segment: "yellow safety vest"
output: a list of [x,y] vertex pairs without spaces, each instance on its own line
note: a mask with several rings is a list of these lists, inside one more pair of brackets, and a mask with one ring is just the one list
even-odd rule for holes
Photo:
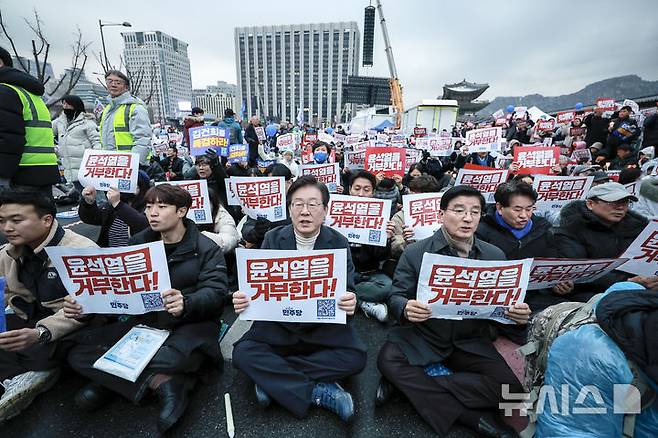
[[[116,150],[121,151],[131,151],[134,144],[134,140],[129,128],[129,120],[138,104],[132,104],[129,105],[125,104],[118,105],[113,121],[113,130],[115,141]],[[100,122],[101,142],[103,142],[103,124],[111,105],[107,105],[103,111]]]
[[52,129],[50,114],[48,109],[41,97],[29,92],[21,87],[6,83],[0,83],[16,91],[23,105],[23,118],[25,125],[25,148],[18,166],[57,166],[57,157],[54,146],[54,135]]

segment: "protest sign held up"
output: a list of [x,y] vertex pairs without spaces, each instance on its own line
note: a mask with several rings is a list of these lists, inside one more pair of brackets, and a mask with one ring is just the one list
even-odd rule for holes
[[228,179],[226,187],[228,203],[230,205],[240,205],[247,215],[255,219],[259,217],[263,217],[271,221],[280,221],[286,219],[286,187],[284,177],[232,177]]
[[500,150],[500,147],[502,135],[502,127],[494,127],[492,128],[486,128],[470,130],[466,134],[466,144],[470,153],[477,152],[487,152]]
[[405,169],[406,152],[403,148],[393,147],[369,147],[366,150],[365,161],[366,170],[376,175],[382,173],[387,177],[391,177],[395,175],[403,176]]
[[322,164],[305,164],[300,167],[300,176],[309,175],[314,175],[316,179],[326,185],[330,192],[336,192],[337,188],[340,184],[340,169],[338,163],[326,163]]
[[632,243],[621,257],[629,260],[621,266],[619,270],[642,276],[654,276],[658,275],[658,220],[652,220]]
[[162,241],[132,246],[112,248],[70,248],[57,246],[47,247],[46,251],[58,273],[67,291],[81,306],[84,314],[98,313],[115,314],[140,314],[164,309],[161,293],[171,288],[167,261]]
[[505,317],[504,313],[511,306],[524,301],[532,260],[528,259],[508,261],[484,261],[424,253],[417,289],[417,300],[428,305],[432,312],[432,318],[449,319],[490,319],[507,324],[513,324],[513,321]]
[[240,314],[240,319],[253,320],[295,322],[336,323],[345,324],[347,315],[337,307],[337,302],[346,291],[347,261],[347,253],[346,249],[298,251],[236,249],[239,290],[246,294],[250,303],[246,310]]
[[198,224],[206,224],[213,223],[211,204],[208,189],[207,180],[203,179],[204,180],[180,181],[159,182],[155,185],[164,184],[176,185],[187,191],[192,197],[192,205],[188,211],[186,217]]
[[197,156],[205,154],[207,149],[214,149],[219,156],[226,156],[228,152],[229,136],[229,131],[225,129],[215,126],[207,125],[205,126],[190,128],[189,132],[190,140],[190,156]]
[[494,195],[496,190],[499,185],[507,180],[508,170],[493,169],[489,170],[460,169],[455,181],[455,185],[466,185],[474,187],[481,191],[484,196],[487,203],[494,203]]
[[560,147],[533,146],[514,147],[514,162],[519,163],[519,168],[518,173],[525,174],[550,174],[552,166],[559,165]]
[[440,200],[443,193],[422,193],[420,194],[411,194],[402,196],[403,204],[403,213],[406,226],[414,229],[414,240],[420,240],[429,237],[441,227],[440,216]]
[[584,199],[592,184],[594,176],[582,177],[572,177],[537,175],[533,182],[533,187],[536,191],[538,195],[536,206],[538,210],[546,211],[549,210],[559,210],[568,203],[574,200]]
[[114,152],[86,149],[83,155],[82,162],[78,172],[78,180],[84,186],[92,185],[95,189],[106,191],[111,188],[115,188],[124,193],[136,193],[139,167],[139,155],[135,153],[123,152]]
[[353,196],[331,194],[328,214],[325,221],[326,225],[338,231],[346,237],[349,242],[381,246],[386,246],[387,239],[386,226],[390,217],[391,201]]
[[617,268],[627,260],[623,258],[617,259],[597,259],[593,260],[567,259],[535,258],[532,265],[528,287],[529,290],[548,288],[552,287],[562,282],[571,281],[575,283],[584,283],[593,281]]

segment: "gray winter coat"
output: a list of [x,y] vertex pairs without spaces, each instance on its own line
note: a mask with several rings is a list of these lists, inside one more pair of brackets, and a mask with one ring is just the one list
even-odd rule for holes
[[94,115],[86,113],[80,113],[75,119],[66,125],[64,123],[59,124],[57,133],[59,137],[58,150],[58,154],[61,160],[66,180],[70,183],[78,180],[78,172],[81,165],[83,156],[85,149],[101,149],[100,137],[98,127],[96,124]]
[[131,95],[127,90],[125,93],[115,98],[108,97],[110,102],[108,111],[102,127],[101,137],[102,149],[105,150],[116,151],[116,144],[113,129],[114,119],[118,106],[124,104],[138,104],[129,120],[129,128],[134,140],[134,145],[131,152],[140,154],[140,164],[144,165],[148,165],[147,157],[151,147],[152,130],[148,113],[146,106],[142,100]]

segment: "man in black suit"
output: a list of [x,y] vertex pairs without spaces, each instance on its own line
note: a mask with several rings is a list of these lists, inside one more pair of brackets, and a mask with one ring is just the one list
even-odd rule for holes
[[[377,397],[380,404],[390,390],[389,382],[406,396],[418,412],[438,434],[445,436],[456,420],[484,436],[499,437],[516,436],[514,431],[499,420],[496,409],[502,399],[501,386],[508,383],[510,392],[523,392],[522,386],[492,343],[497,323],[482,319],[454,320],[431,318],[432,312],[428,305],[416,300],[416,292],[424,253],[437,254],[481,260],[506,260],[501,249],[473,237],[485,207],[485,199],[477,189],[467,186],[456,186],[445,192],[441,200],[440,211],[442,226],[434,235],[407,247],[398,264],[388,302],[392,313],[400,323],[391,330],[387,341],[381,348],[378,359],[378,367],[384,378],[378,389]],[[529,305],[522,303],[507,309],[506,316],[519,324],[526,324],[530,313]],[[453,374],[431,377],[425,371],[425,367],[440,362],[451,370]]]
[[[351,395],[338,385],[337,381],[358,373],[366,366],[366,349],[349,324],[288,323],[256,321],[248,332],[235,344],[233,354],[233,365],[254,380],[257,400],[261,406],[268,406],[273,399],[298,417],[304,417],[311,405],[323,407],[338,415],[343,421],[348,422],[353,418],[354,407]],[[279,227],[266,233],[261,249],[301,250],[346,248],[347,252],[347,293],[340,298],[337,306],[349,315],[353,315],[356,307],[356,296],[354,292],[354,268],[347,239],[336,231],[323,225],[328,210],[329,194],[327,187],[315,179],[314,175],[299,177],[290,187],[287,194],[287,204],[293,224]],[[236,313],[240,313],[248,307],[249,301],[245,293],[237,290],[233,295],[233,303]]]

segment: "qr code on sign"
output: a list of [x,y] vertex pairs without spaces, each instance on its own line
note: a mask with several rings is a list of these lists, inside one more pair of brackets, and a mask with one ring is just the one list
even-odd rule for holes
[[145,311],[158,310],[162,310],[164,307],[163,301],[161,295],[158,293],[145,293],[141,295]]
[[129,190],[130,188],[130,180],[126,179],[119,179],[118,182],[118,189],[119,191],[124,190]]
[[318,299],[317,302],[317,319],[334,319],[336,315],[336,303],[334,299]]
[[283,211],[281,206],[278,206],[274,207],[274,217],[277,218],[281,218],[283,215]]
[[381,237],[381,230],[369,230],[369,234],[368,241],[371,242],[379,242],[379,241]]
[[194,210],[194,221],[197,223],[205,222],[206,220],[206,212],[203,210]]
[[505,312],[506,308],[502,306],[497,306],[494,310],[490,315],[489,317],[491,318],[510,319],[505,316]]

